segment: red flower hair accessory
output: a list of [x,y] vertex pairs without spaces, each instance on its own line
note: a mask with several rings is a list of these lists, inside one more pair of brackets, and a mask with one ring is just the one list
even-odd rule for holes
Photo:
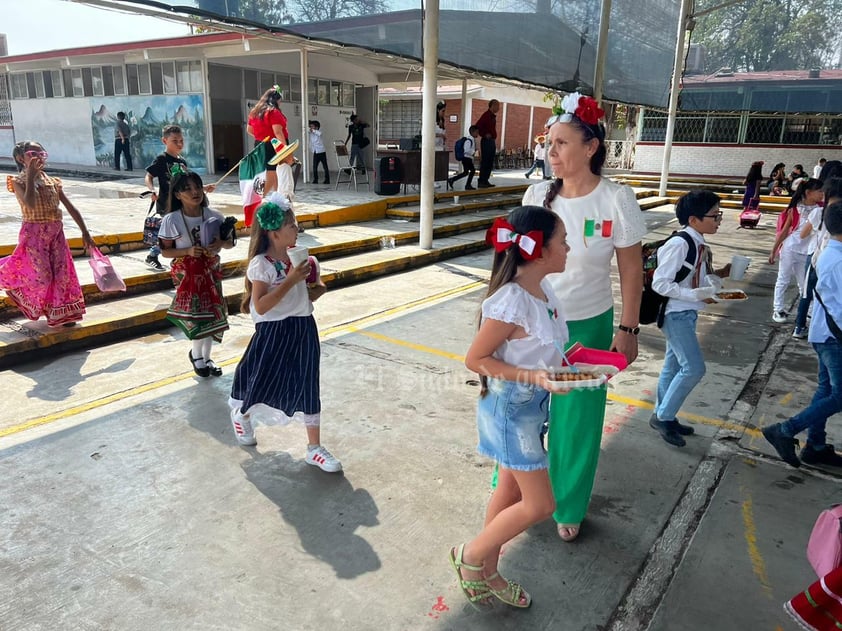
[[605,114],[604,110],[600,107],[596,100],[588,96],[583,96],[579,99],[579,103],[574,113],[576,116],[584,122],[590,125],[596,125]]
[[496,252],[501,252],[515,245],[519,248],[524,259],[528,261],[538,258],[541,254],[543,242],[543,232],[539,230],[530,231],[525,234],[518,233],[510,223],[503,218],[497,218],[487,232],[486,241],[493,246]]
[[589,96],[582,95],[578,92],[574,92],[566,95],[561,101],[560,104],[553,107],[552,110],[554,115],[547,121],[547,127],[557,122],[570,122],[570,117],[575,116],[585,123],[592,126],[596,126],[605,113],[596,100]]

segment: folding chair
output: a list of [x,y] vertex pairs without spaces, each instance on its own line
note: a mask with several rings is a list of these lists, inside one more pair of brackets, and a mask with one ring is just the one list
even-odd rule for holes
[[[350,155],[348,149],[342,140],[334,140],[334,151],[338,170],[335,189],[336,191],[340,183],[347,183],[349,188],[353,184],[356,191],[358,182],[365,182],[368,190],[370,190],[370,185],[367,170],[358,171],[350,162]],[[343,175],[347,175],[348,180],[344,180]]]

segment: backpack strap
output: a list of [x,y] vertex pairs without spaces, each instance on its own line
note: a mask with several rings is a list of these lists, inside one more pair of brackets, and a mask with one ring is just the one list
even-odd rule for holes
[[[680,237],[688,244],[688,252],[682,265],[675,275],[674,282],[679,283],[685,279],[695,270],[696,260],[698,253],[698,249],[693,238],[683,230],[675,232],[667,238],[667,241],[675,237]],[[666,299],[661,303],[656,322],[657,328],[662,328],[669,299]]]
[[675,233],[669,238],[680,237],[685,240],[688,246],[688,251],[682,266],[677,272],[674,281],[679,283],[688,277],[695,269],[697,261],[698,249],[694,240],[689,234],[682,230]]

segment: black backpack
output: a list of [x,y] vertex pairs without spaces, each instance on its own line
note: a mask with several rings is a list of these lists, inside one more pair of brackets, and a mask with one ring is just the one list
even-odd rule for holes
[[689,246],[687,255],[683,264],[676,274],[674,282],[679,283],[685,279],[695,268],[698,249],[692,237],[684,231],[675,231],[668,238],[642,245],[643,277],[643,289],[640,307],[639,320],[640,324],[649,324],[656,323],[659,328],[663,325],[666,306],[669,298],[657,293],[652,287],[652,282],[655,270],[658,266],[657,255],[659,248],[672,238],[679,237],[685,240]]

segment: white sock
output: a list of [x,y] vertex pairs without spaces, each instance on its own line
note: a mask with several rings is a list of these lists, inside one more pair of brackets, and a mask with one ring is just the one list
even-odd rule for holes
[[193,340],[192,345],[192,356],[196,367],[201,368],[205,368],[205,361],[204,356],[202,350],[203,344],[203,340],[199,339],[200,340]]
[[211,350],[213,342],[213,337],[207,337],[200,340],[202,344],[201,349],[201,355],[206,363],[211,357]]
[[320,447],[320,444],[308,444],[307,448],[308,452],[311,451],[315,450]]

